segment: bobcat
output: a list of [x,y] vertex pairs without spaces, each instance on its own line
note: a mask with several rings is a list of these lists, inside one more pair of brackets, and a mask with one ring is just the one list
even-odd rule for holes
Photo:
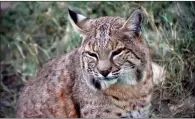
[[[151,59],[148,45],[144,40],[141,33],[142,10],[138,7],[132,14],[130,18],[126,20],[119,17],[103,17],[95,19],[91,19],[69,10],[69,16],[71,23],[76,31],[80,33],[83,38],[83,41],[81,46],[68,54],[57,57],[54,59],[43,65],[42,69],[37,73],[36,78],[38,80],[32,80],[27,83],[20,96],[16,109],[16,117],[32,117],[36,118],[45,117],[59,118],[68,117],[74,118],[79,117],[97,118],[101,117],[120,118],[124,117],[137,118],[147,118],[149,114],[150,103],[151,99],[153,86],[155,82],[158,83],[160,78],[165,75],[164,73],[164,69],[151,61]],[[154,71],[156,75],[152,75]],[[158,80],[153,82],[153,80]]]

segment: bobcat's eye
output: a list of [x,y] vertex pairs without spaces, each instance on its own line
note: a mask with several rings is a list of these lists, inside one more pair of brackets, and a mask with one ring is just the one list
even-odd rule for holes
[[124,49],[125,48],[122,48],[118,49],[112,53],[112,57],[113,57],[120,54]]
[[98,57],[96,53],[91,53],[93,52],[86,51],[85,53],[90,56],[92,57],[96,57],[94,58],[98,59]]
[[135,64],[130,61],[126,61],[128,62],[130,67],[134,69],[136,66]]

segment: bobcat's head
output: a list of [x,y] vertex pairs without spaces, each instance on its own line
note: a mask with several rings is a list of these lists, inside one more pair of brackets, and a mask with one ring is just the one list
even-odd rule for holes
[[83,37],[83,41],[81,47],[82,55],[82,59],[81,59],[83,67],[83,72],[87,77],[86,79],[89,85],[94,87],[97,89],[103,89],[107,88],[111,85],[115,84],[124,85],[134,85],[146,79],[148,73],[151,73],[151,67],[150,60],[149,49],[146,43],[142,38],[141,31],[141,22],[142,18],[141,13],[141,9],[137,9],[131,16],[130,18],[126,20],[122,18],[118,17],[103,17],[95,19],[91,19],[86,17],[82,15],[69,10],[70,20],[75,30],[79,32]]

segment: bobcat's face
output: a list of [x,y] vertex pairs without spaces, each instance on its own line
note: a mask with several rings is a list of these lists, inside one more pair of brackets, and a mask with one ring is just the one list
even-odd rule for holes
[[[143,80],[145,76],[145,72],[149,58],[147,46],[145,42],[141,39],[140,28],[139,24],[135,23],[132,19],[139,20],[135,22],[140,22],[140,18],[132,18],[128,21],[131,23],[125,22],[124,19],[117,17],[104,17],[97,19],[90,20],[86,18],[79,24],[78,20],[82,18],[77,15],[78,17],[75,21],[77,30],[83,34],[84,40],[82,46],[82,61],[84,72],[89,78],[86,78],[88,84],[99,89],[103,89],[107,88],[111,85],[115,84],[130,85],[134,85],[138,83]],[[138,16],[132,16],[135,17],[140,17]]]
[[[108,87],[108,86],[117,82],[133,84],[136,84],[136,82],[141,80],[142,76],[140,67],[141,63],[141,61],[132,51],[125,47],[124,43],[117,39],[111,37],[107,42],[107,46],[103,46],[106,44],[100,45],[101,40],[99,39],[95,39],[91,40],[87,43],[86,43],[83,54],[83,58],[84,68],[88,74],[89,75],[94,78],[93,80],[98,81],[96,82],[92,82],[95,83],[100,82],[100,84],[105,85],[100,87],[104,88],[102,87]],[[98,84],[95,85],[98,86]]]
[[[106,82],[109,84],[115,83],[118,79],[120,75],[123,71],[122,69],[124,69],[128,67],[127,64],[127,54],[128,56],[127,49],[126,51],[124,45],[121,41],[114,39],[109,39],[107,42],[106,46],[104,46],[105,44],[100,45],[101,39],[93,39],[95,40],[90,40],[86,45],[84,49],[83,56],[83,62],[86,70],[88,74],[94,78],[94,79],[91,80],[95,80],[99,82]],[[126,61],[126,65],[125,63]]]

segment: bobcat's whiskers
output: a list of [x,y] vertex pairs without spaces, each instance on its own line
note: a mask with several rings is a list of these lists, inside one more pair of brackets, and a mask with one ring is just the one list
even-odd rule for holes
[[135,72],[134,74],[134,71],[130,70],[123,70],[119,76],[117,84],[118,82],[118,84],[127,85],[133,85],[137,84]]

